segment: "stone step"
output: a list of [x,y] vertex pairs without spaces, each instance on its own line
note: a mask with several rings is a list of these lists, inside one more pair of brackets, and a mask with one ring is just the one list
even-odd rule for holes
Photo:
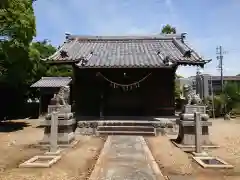
[[107,121],[103,122],[102,126],[152,126],[153,122],[145,121]]
[[150,132],[154,132],[154,128],[151,126],[98,126],[97,130],[100,131],[137,131]]
[[136,131],[97,131],[97,134],[100,135],[129,135],[144,136],[154,136],[156,135],[154,131],[152,132]]

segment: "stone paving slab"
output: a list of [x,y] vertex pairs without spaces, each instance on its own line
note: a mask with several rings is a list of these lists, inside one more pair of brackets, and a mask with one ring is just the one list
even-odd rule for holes
[[91,175],[90,179],[99,180],[164,180],[163,175],[161,179],[161,173],[155,171],[153,167],[152,168],[152,163],[149,157],[149,152],[146,152],[146,148],[148,148],[142,136],[109,136],[103,149],[92,175]]

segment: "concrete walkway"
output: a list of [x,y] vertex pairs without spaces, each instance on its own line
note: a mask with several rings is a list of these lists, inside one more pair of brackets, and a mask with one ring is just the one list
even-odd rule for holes
[[164,178],[152,156],[152,155],[143,137],[141,136],[109,136],[106,142],[98,160],[93,171],[91,175],[90,180],[164,180]]

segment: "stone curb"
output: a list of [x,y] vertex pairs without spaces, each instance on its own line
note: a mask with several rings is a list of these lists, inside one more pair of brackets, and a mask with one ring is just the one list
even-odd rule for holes
[[88,180],[98,180],[99,178],[98,176],[101,169],[101,165],[105,155],[106,155],[107,152],[110,147],[111,143],[111,138],[112,137],[108,136],[107,140],[106,140],[97,161],[91,174]]
[[159,167],[154,158],[146,142],[142,136],[141,135],[140,140],[143,146],[144,151],[147,157],[147,161],[149,162],[151,167],[153,171],[155,176],[156,176],[158,180],[165,180],[165,178],[161,171],[160,171]]

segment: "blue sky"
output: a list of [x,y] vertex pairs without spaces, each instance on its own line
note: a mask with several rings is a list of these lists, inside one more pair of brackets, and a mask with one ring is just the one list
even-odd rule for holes
[[[187,41],[190,46],[206,59],[214,60],[204,68],[203,73],[209,73],[217,76],[219,72],[216,68],[218,64],[216,57],[216,46],[222,45],[227,54],[224,54],[224,75],[235,75],[240,73],[240,32],[240,0],[38,0],[34,5],[37,24],[37,40],[49,39],[53,45],[58,46],[64,41],[65,36],[65,32],[80,35],[143,35],[156,34],[160,32],[163,25],[170,24],[176,27],[178,32],[187,32]],[[185,77],[196,74],[196,67],[180,67],[177,72]]]

